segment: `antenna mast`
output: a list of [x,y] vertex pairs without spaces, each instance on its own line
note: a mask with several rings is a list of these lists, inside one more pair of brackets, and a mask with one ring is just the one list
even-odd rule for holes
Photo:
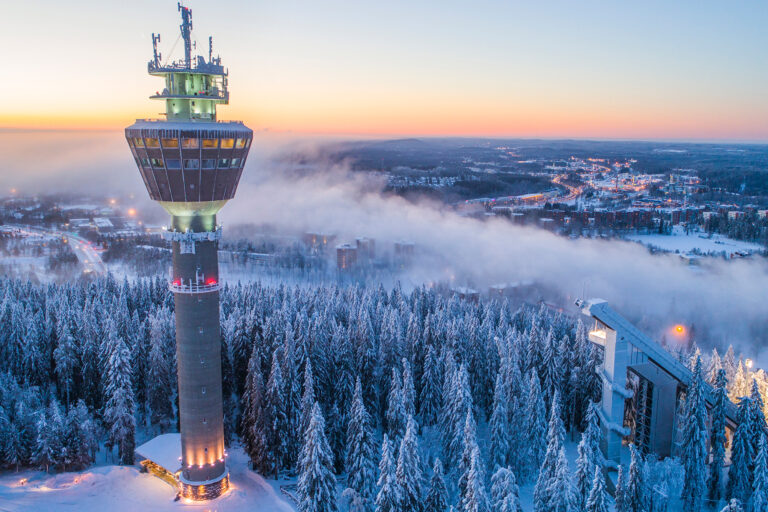
[[192,20],[192,10],[184,6],[179,2],[177,5],[179,10],[182,14],[182,25],[180,25],[181,33],[185,46],[185,66],[191,69],[192,53],[191,32],[193,27]]
[[213,40],[212,36],[209,36],[209,58],[208,62],[211,63],[212,63],[212,58],[213,44]]
[[162,59],[162,54],[158,53],[158,44],[161,40],[160,34],[152,33],[153,49],[153,60],[155,68],[159,67],[160,63]]

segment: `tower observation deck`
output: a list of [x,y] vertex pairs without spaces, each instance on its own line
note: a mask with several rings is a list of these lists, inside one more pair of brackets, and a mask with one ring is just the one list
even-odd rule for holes
[[140,119],[125,130],[126,138],[149,195],[171,215],[171,223],[165,234],[172,245],[172,264],[169,286],[174,295],[175,309],[181,451],[181,469],[164,468],[178,479],[180,493],[185,498],[201,500],[214,498],[229,489],[229,480],[224,445],[219,310],[218,241],[222,233],[216,222],[216,214],[235,194],[254,133],[241,122],[222,122],[217,119],[217,106],[229,103],[228,74],[219,57],[213,57],[212,38],[209,38],[208,58],[193,54],[191,9],[178,3],[182,19],[181,34],[184,44],[184,58],[173,62],[164,62],[158,50],[161,36],[153,34],[153,58],[148,64],[149,75],[165,78],[164,88],[150,97],[165,103],[165,119]]

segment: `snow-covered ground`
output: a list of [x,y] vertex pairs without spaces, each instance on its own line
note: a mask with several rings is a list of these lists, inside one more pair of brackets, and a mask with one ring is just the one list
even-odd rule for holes
[[625,238],[662,251],[684,254],[697,250],[702,254],[720,255],[724,253],[728,256],[738,252],[753,253],[765,250],[761,245],[753,243],[731,239],[718,234],[710,234],[699,232],[692,232],[686,235],[681,226],[675,226],[671,235],[650,234],[646,235],[629,235]]
[[0,474],[0,511],[50,512],[63,511],[93,512],[180,511],[215,511],[219,512],[253,510],[268,512],[295,512],[295,508],[280,492],[278,482],[268,481],[248,469],[246,456],[240,449],[232,449],[230,459],[230,473],[232,489],[222,497],[206,503],[187,503],[174,500],[176,493],[171,486],[154,476],[140,473],[136,467],[116,466],[98,466],[82,472],[53,474],[36,471]]

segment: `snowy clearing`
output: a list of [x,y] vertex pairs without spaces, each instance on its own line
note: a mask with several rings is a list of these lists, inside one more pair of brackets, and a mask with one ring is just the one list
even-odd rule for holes
[[753,253],[765,250],[762,246],[754,243],[731,239],[718,234],[710,234],[698,232],[685,233],[680,226],[675,226],[671,235],[650,234],[646,235],[635,234],[626,236],[627,240],[633,241],[658,250],[679,253],[688,253],[697,249],[701,254],[718,255],[724,253],[729,256],[738,252]]
[[0,512],[29,511],[53,512],[57,511],[104,512],[105,507],[109,507],[109,512],[164,511],[227,511],[260,510],[266,512],[294,512],[295,508],[281,495],[278,483],[266,480],[247,468],[247,456],[239,449],[233,449],[231,456],[231,476],[232,490],[218,499],[204,503],[187,503],[174,500],[176,493],[168,484],[150,474],[140,473],[138,467],[126,466],[98,466],[82,472],[50,474],[38,471],[25,471],[17,473],[7,473],[0,476]]

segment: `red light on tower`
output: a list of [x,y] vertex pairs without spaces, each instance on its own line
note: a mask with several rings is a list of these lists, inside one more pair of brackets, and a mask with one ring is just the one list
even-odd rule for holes
[[208,278],[205,283],[205,284],[210,286],[218,284],[216,278]]

